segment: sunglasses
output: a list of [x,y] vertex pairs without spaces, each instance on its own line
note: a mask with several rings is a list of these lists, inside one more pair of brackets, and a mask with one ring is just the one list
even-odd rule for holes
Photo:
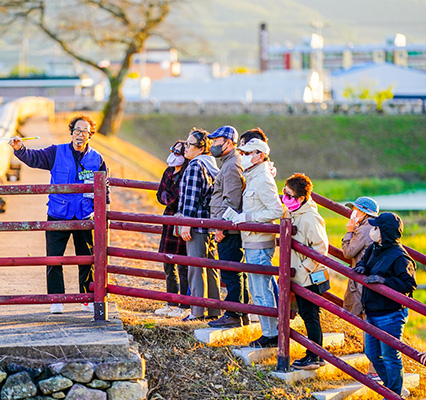
[[284,192],[284,196],[288,198],[288,199],[292,199],[297,197],[293,195],[292,195],[285,191]]
[[198,144],[197,143],[185,142],[184,141],[184,145],[186,148],[190,148],[188,147],[193,146],[198,147]]
[[170,148],[170,153],[172,153],[179,156],[180,155],[182,155],[182,150],[177,149],[173,147]]

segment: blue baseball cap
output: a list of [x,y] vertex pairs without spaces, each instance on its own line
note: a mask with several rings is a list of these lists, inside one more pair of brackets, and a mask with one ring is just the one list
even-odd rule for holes
[[226,125],[228,126],[223,126],[219,128],[210,134],[208,136],[209,139],[213,139],[221,137],[223,137],[226,139],[230,139],[234,142],[232,143],[237,143],[238,141],[238,136],[239,138],[238,131],[232,126],[230,126]]
[[377,217],[379,213],[379,206],[377,202],[371,198],[367,197],[359,197],[352,203],[347,203],[344,205],[352,210],[354,206],[361,211],[373,217]]

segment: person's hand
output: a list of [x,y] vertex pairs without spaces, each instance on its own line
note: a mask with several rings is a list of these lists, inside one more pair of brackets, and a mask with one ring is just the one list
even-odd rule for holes
[[372,284],[377,283],[382,284],[385,282],[385,278],[381,276],[377,275],[371,275],[365,278],[365,283],[370,284]]
[[219,243],[220,242],[225,238],[225,236],[223,232],[223,230],[216,230],[215,233],[215,241]]
[[14,150],[20,150],[23,145],[23,143],[20,137],[19,136],[15,136],[11,138],[8,143]]
[[421,354],[420,352],[420,362],[424,365],[426,365],[426,352],[422,352]]
[[355,230],[356,226],[356,222],[351,218],[348,222],[346,226],[348,232],[353,232]]
[[232,218],[232,222],[236,225],[240,224],[241,223],[246,222],[246,213],[241,213],[236,215]]
[[192,237],[190,233],[191,227],[187,226],[182,226],[181,229],[180,235],[184,241],[189,241],[193,238]]
[[361,265],[358,265],[359,263],[353,268],[353,271],[359,274],[364,275],[366,271],[365,267]]

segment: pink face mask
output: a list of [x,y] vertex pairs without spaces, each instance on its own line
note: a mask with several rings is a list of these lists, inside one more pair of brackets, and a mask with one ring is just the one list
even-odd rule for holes
[[289,198],[284,194],[282,198],[282,201],[283,203],[287,208],[290,212],[297,210],[300,206],[300,200],[293,197],[291,199]]

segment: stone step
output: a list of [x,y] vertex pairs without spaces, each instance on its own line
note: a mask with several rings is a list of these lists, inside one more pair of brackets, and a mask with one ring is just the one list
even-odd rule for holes
[[198,329],[194,331],[196,339],[202,342],[207,344],[211,344],[219,342],[225,340],[232,341],[232,344],[239,345],[239,341],[242,335],[247,335],[255,337],[261,335],[261,330],[260,323],[252,323],[246,326],[235,328],[208,328]]
[[[253,363],[260,362],[261,360],[269,358],[277,355],[277,348],[260,348],[242,347],[237,349],[233,349],[233,353],[238,356],[242,358],[247,365],[251,365]],[[323,333],[323,346],[326,348],[332,346],[339,346],[343,345],[344,341],[344,333]],[[290,345],[293,349],[298,347],[302,348],[304,347],[290,339]]]
[[[313,397],[318,400],[342,400],[347,398],[350,396],[357,396],[357,398],[367,398],[368,393],[371,389],[359,382],[355,382],[341,387],[332,389],[325,391],[312,393]],[[404,385],[407,389],[411,389],[419,386],[420,380],[419,374],[409,373],[404,373]],[[380,383],[382,381],[377,381]]]
[[[271,372],[271,376],[284,381],[287,383],[295,382],[308,379],[312,379],[316,377],[319,372],[324,376],[324,372],[330,375],[338,370],[335,366],[327,362],[326,361],[326,365],[316,370],[311,371],[299,370],[295,370],[288,372],[283,372],[277,371]],[[355,367],[357,364],[365,362],[368,360],[365,354],[353,354],[340,357],[342,360]]]

